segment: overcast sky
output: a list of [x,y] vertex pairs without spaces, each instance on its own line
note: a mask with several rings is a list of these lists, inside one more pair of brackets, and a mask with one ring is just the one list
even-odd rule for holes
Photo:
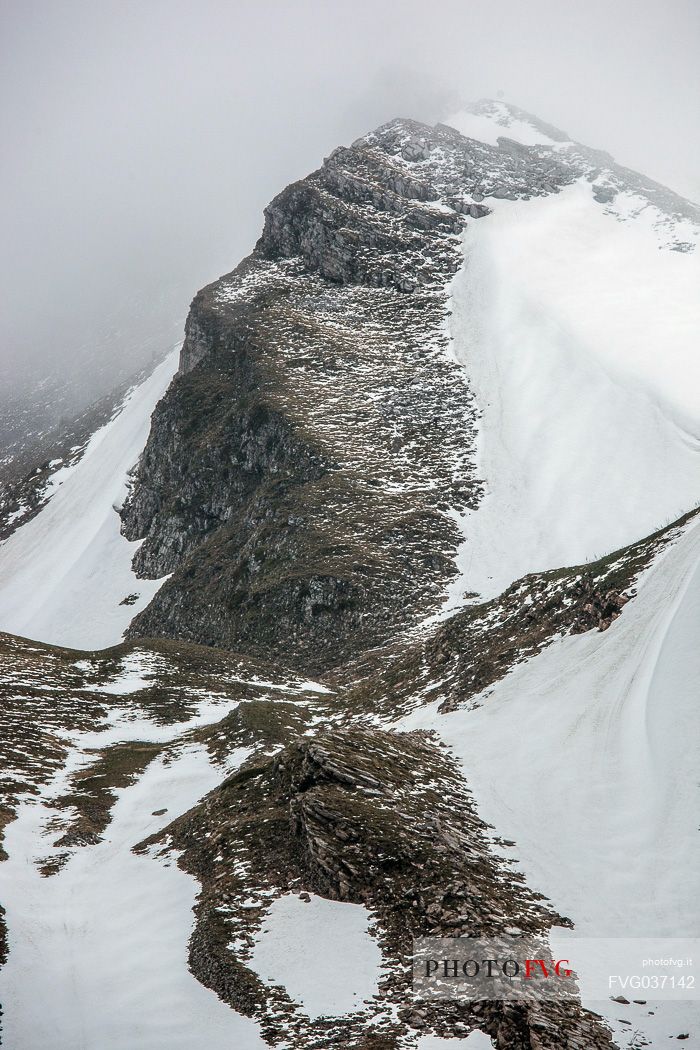
[[499,95],[694,199],[700,199],[700,139],[697,116],[700,97],[700,6],[696,0],[511,0],[492,4],[467,0],[324,0],[0,0],[0,220],[2,225],[0,379],[7,385],[28,362],[37,377],[86,353],[106,367],[141,343],[156,347],[171,341],[196,289],[232,267],[251,249],[260,230],[262,208],[277,191],[317,166],[331,150],[398,114],[434,122],[455,108],[455,100]]

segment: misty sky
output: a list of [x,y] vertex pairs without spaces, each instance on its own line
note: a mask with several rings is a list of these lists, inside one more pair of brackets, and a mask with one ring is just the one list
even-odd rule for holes
[[700,139],[697,116],[700,99],[700,7],[695,0],[589,0],[585,4],[556,0],[513,0],[492,4],[452,0],[393,2],[295,0],[0,0],[1,284],[0,379],[6,391],[23,371],[38,377],[81,360],[85,387],[102,385],[118,362],[174,342],[195,290],[234,266],[252,247],[261,229],[263,206],[288,183],[314,169],[333,148],[400,114],[434,122],[456,108],[457,99],[502,96],[688,196],[700,200]]

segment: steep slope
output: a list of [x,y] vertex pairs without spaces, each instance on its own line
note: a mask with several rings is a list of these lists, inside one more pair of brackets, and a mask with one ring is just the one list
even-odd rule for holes
[[255,252],[232,274],[202,292],[193,302],[178,377],[158,413],[124,516],[126,535],[145,539],[135,565],[148,576],[174,571],[172,578],[132,627],[131,635],[160,633],[210,643],[270,650],[292,636],[299,665],[320,669],[383,641],[438,608],[459,538],[452,512],[477,502],[481,489],[472,469],[475,411],[463,372],[451,352],[446,325],[449,283],[460,264],[459,234],[466,217],[485,213],[465,185],[465,169],[478,181],[497,176],[505,191],[532,195],[572,179],[554,158],[518,157],[469,142],[451,129],[398,121],[346,149],[336,150],[319,171],[282,193],[267,210],[265,228]]
[[[700,916],[693,874],[700,866],[700,844],[697,831],[697,774],[700,752],[697,705],[700,683],[697,633],[700,614],[700,526],[695,518],[642,576],[636,597],[606,632],[557,638],[550,646],[474,696],[467,706],[451,713],[437,714],[435,703],[400,722],[401,728],[435,728],[466,769],[481,812],[504,836],[518,844],[514,852],[532,885],[575,921],[577,936],[693,938],[700,929]],[[622,1016],[655,1046],[664,1046],[667,1038],[700,1026],[699,1003],[692,1001],[659,1003],[653,1016],[639,1006],[592,1003],[615,1023]],[[558,941],[565,956],[573,949],[565,938]]]
[[[448,128],[397,121],[332,154],[320,170],[283,192],[267,209],[264,231],[254,253],[235,271],[199,294],[192,305],[178,376],[159,409],[123,515],[126,536],[143,541],[135,560],[136,572],[149,578],[172,576],[130,628],[131,637],[160,634],[268,655],[291,637],[298,666],[318,673],[460,604],[465,591],[491,597],[523,574],[595,558],[667,523],[695,505],[700,478],[696,420],[687,394],[697,316],[697,210],[681,199],[527,115],[499,104],[482,104],[463,119],[496,129],[483,143]],[[670,344],[653,290],[679,318]]]
[[[465,539],[460,555],[461,587],[494,597],[525,572],[575,564],[626,544],[674,519],[697,503],[700,486],[700,412],[695,391],[700,380],[696,342],[700,324],[700,252],[670,251],[668,217],[633,193],[619,194],[613,207],[599,204],[583,178],[555,196],[526,203],[495,201],[491,215],[469,227],[464,238],[465,263],[453,284],[451,327],[457,356],[462,361],[480,410],[478,473],[487,480],[486,495],[476,511],[462,517]],[[696,244],[700,230],[691,231]]]
[[[460,368],[447,352],[444,286],[458,264],[458,216],[424,200],[437,191],[358,150],[340,150],[318,176],[287,190],[269,209],[265,233],[254,256],[231,275],[197,296],[190,316],[179,375],[158,414],[124,515],[126,536],[145,539],[135,565],[146,576],[174,572],[161,597],[133,624],[132,635],[161,633],[208,643],[254,647],[270,653],[288,637],[295,638],[297,659],[318,668],[343,659],[356,648],[376,644],[398,629],[408,609],[412,618],[438,601],[443,579],[454,571],[451,559],[459,534],[443,509],[454,501],[463,507],[478,491],[467,463],[473,428],[473,410]],[[424,283],[410,295],[398,287],[420,275]],[[365,199],[377,193],[377,207]]]
[[[502,1050],[602,1050],[611,1046],[656,1046],[700,1028],[687,1005],[580,1001],[576,987],[566,1002],[422,1001],[411,992],[412,937],[528,933],[544,952],[571,950],[582,933],[697,933],[686,871],[697,862],[692,789],[697,759],[698,417],[696,401],[697,209],[519,109],[487,101],[435,128],[399,119],[339,151],[272,201],[254,254],[194,298],[176,376],[168,361],[93,440],[44,508],[0,547],[0,609],[12,630],[88,647],[130,637],[111,651],[82,653],[0,636],[1,821],[8,858],[0,867],[10,955],[1,977],[8,1045],[217,1046],[406,1050],[485,1045]],[[299,946],[311,943],[318,920],[328,925],[316,942],[323,974],[300,975]]]
[[82,457],[92,436],[119,413],[127,396],[147,379],[163,355],[154,355],[150,367],[134,373],[127,381],[76,414],[69,411],[67,407],[53,402],[47,391],[36,392],[28,405],[15,395],[6,407],[0,409],[4,432],[0,434],[0,543],[38,513],[55,494],[54,475],[58,474],[57,481],[65,477],[65,468],[74,465]]
[[93,435],[80,461],[53,474],[49,482],[54,493],[42,511],[11,535],[0,547],[0,628],[51,642],[97,649],[118,642],[136,611],[147,604],[159,587],[159,581],[138,581],[130,568],[136,546],[121,537],[119,511],[125,495],[128,474],[135,464],[147,437],[151,411],[169,384],[176,366],[176,350],[127,398],[120,412]]

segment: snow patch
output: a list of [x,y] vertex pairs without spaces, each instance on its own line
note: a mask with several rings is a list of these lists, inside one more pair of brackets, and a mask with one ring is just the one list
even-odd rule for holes
[[479,1031],[474,1031],[464,1038],[444,1038],[432,1035],[420,1036],[417,1043],[416,1050],[493,1050],[494,1045],[490,1037]]
[[183,732],[209,725],[221,719],[238,705],[238,701],[233,701],[220,697],[210,697],[205,695],[196,704],[194,714],[185,720],[178,722],[159,725],[153,722],[146,711],[133,706],[125,707],[111,707],[104,724],[97,730],[72,733],[71,739],[79,747],[86,750],[102,748],[130,741],[137,741],[147,743],[167,743]]
[[150,672],[156,671],[159,663],[151,655],[136,651],[124,657],[119,674],[110,682],[100,685],[100,691],[114,695],[127,695],[150,687],[153,683],[154,674],[144,677]]
[[309,1017],[338,1016],[361,1009],[364,1002],[376,994],[380,972],[381,954],[378,945],[368,932],[370,913],[361,905],[331,900],[314,895],[306,903],[296,896],[288,894],[274,900],[258,935],[249,966],[265,981],[284,985],[291,998],[301,1004]]
[[498,137],[507,137],[527,146],[536,145],[556,145],[555,140],[526,120],[517,118],[511,113],[506,103],[492,102],[488,112],[473,113],[467,110],[459,111],[451,115],[443,122],[465,136],[492,146],[498,146]]

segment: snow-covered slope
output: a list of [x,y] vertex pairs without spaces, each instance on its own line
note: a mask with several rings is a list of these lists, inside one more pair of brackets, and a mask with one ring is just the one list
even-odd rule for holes
[[[4,980],[7,1036],[17,1044],[100,1047],[133,1046],[260,1046],[260,1037],[296,1048],[389,1039],[407,1047],[484,1046],[514,1047],[609,1046],[600,1020],[575,1009],[514,1018],[497,1002],[415,1016],[403,968],[405,948],[415,930],[471,936],[487,922],[548,932],[560,914],[571,916],[577,935],[693,935],[700,921],[688,874],[699,862],[694,793],[698,761],[700,526],[696,520],[636,543],[699,503],[700,260],[694,207],[522,111],[489,101],[449,120],[455,128],[397,121],[330,155],[320,170],[274,199],[254,255],[193,302],[178,383],[162,401],[124,519],[143,572],[170,580],[136,580],[118,516],[127,476],[145,443],[150,414],[177,366],[173,354],[92,440],[80,462],[54,475],[51,501],[0,548],[0,629],[83,648],[118,642],[126,626],[160,642],[88,658],[0,638],[2,704],[9,804],[5,899],[10,952]],[[697,1025],[686,1005],[663,1004],[652,1016],[624,1015],[657,1046]],[[275,687],[271,668],[287,658],[300,678]],[[324,973],[301,974],[297,953],[319,956]],[[436,729],[462,766],[433,738],[395,730]],[[579,565],[621,547],[589,574]],[[330,670],[328,688],[299,682]],[[618,1025],[624,1004],[598,1006]],[[148,851],[134,855],[131,846],[153,832]],[[511,877],[513,858],[527,881]]]
[[528,201],[494,201],[492,214],[468,226],[464,236],[465,264],[453,283],[452,330],[455,352],[464,366],[480,408],[479,468],[488,492],[476,511],[462,517],[465,540],[459,559],[463,577],[453,586],[453,596],[463,589],[491,597],[528,572],[581,563],[651,533],[696,505],[700,496],[700,355],[696,346],[700,324],[700,252],[668,250],[669,225],[655,208],[638,198],[636,212],[626,217],[594,200],[592,186],[584,178],[555,195]]
[[[53,855],[60,859],[61,808],[55,799],[68,790],[71,775],[95,762],[100,750],[118,741],[171,742],[190,728],[215,721],[236,705],[218,698],[201,702],[189,722],[161,726],[131,709],[129,720],[113,718],[93,732],[71,734],[71,752],[59,774],[35,796],[25,797],[4,841],[10,859],[0,866],[0,890],[8,921],[10,950],[8,962],[0,972],[4,1045],[15,1050],[74,1050],[78,1047],[105,1050],[168,1050],[192,1048],[206,1032],[206,1046],[218,1050],[237,1046],[250,1050],[266,1047],[254,1022],[237,1014],[193,977],[187,967],[187,951],[198,884],[172,861],[131,853],[131,847],[189,808],[247,756],[245,748],[230,756],[225,770],[214,765],[205,749],[187,742],[172,756],[154,759],[133,785],[119,790],[104,841],[78,846],[58,871],[47,877],[41,866]],[[122,676],[125,693],[133,686],[128,667]]]
[[[650,935],[682,935],[685,927],[700,922],[700,908],[686,875],[700,859],[695,815],[697,770],[700,756],[696,701],[700,690],[700,651],[692,639],[700,617],[700,524],[696,521],[656,561],[640,583],[638,595],[608,631],[561,638],[476,698],[470,708],[436,717],[426,711],[411,717],[411,724],[433,723],[463,758],[488,820],[497,815],[498,830],[517,839],[525,863],[537,877],[537,883],[568,913],[577,901],[576,918],[590,927],[606,925],[610,935],[622,935],[632,923]],[[608,896],[597,893],[604,880],[612,892]],[[634,866],[624,863],[629,856],[637,858]]]
[[499,137],[506,137],[527,146],[536,145],[544,145],[551,146],[559,142],[568,141],[568,137],[557,129],[546,124],[529,114],[505,103],[493,100],[482,100],[481,102],[453,113],[444,122],[467,137],[492,145],[496,145]]
[[[121,535],[118,510],[125,496],[128,471],[133,467],[148,437],[152,409],[165,391],[177,367],[178,351],[174,349],[144,383],[131,392],[118,416],[94,434],[80,462],[53,478],[57,490],[45,508],[0,546],[0,629],[51,643],[94,650],[117,643],[136,612],[145,607],[162,582],[138,580],[130,568],[137,544],[127,542]],[[139,595],[131,604],[121,604],[126,597]]]
[[[607,632],[561,638],[538,656],[521,665],[463,710],[440,716],[433,707],[412,715],[404,726],[436,729],[462,760],[483,816],[505,837],[517,842],[516,854],[530,885],[546,894],[560,911],[574,920],[578,935],[605,937],[691,937],[700,929],[700,911],[694,877],[700,866],[700,842],[697,830],[697,771],[700,766],[700,737],[697,702],[700,691],[700,650],[696,642],[700,614],[700,526],[696,521],[654,564],[640,584],[638,596]],[[669,1035],[681,1031],[698,1004],[672,1004]]]

